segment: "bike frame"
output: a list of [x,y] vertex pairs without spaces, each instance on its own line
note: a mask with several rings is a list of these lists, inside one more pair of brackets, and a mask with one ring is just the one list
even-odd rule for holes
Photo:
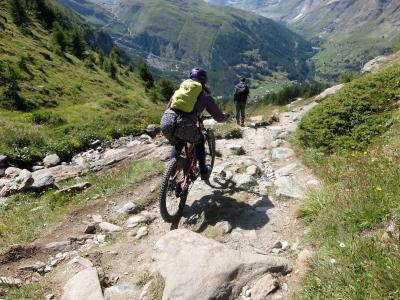
[[[196,178],[197,174],[196,170],[197,166],[197,158],[195,149],[194,144],[190,144],[186,143],[185,146],[185,153],[187,158],[189,162],[188,167],[184,171],[184,175],[183,182],[179,184],[181,184],[182,192],[186,192],[188,189],[192,181],[191,175],[193,174],[193,177]],[[204,126],[202,121],[201,118],[198,122],[198,126],[197,126],[200,132],[202,133],[204,129]],[[179,174],[178,170],[175,175],[173,180],[175,181]]]

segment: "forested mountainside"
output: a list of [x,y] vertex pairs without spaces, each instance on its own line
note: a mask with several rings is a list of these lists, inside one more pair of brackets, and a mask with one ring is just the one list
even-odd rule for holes
[[[310,67],[307,61],[313,54],[310,43],[288,29],[267,18],[251,13],[227,7],[219,7],[200,1],[191,0],[187,1],[133,0],[120,1],[94,0],[89,1],[59,0],[63,4],[79,13],[89,21],[104,28],[125,51],[133,56],[141,55],[146,57],[153,67],[160,69],[165,73],[183,76],[195,65],[200,65],[210,70],[210,84],[217,94],[230,93],[233,85],[239,76],[250,77],[257,81],[270,80],[274,78],[287,82],[291,80],[303,80],[310,74]],[[99,7],[103,7],[103,12],[99,14]]]
[[62,158],[67,158],[73,152],[84,148],[96,138],[110,139],[117,136],[138,130],[151,121],[156,121],[160,112],[159,106],[151,101],[145,89],[145,83],[132,71],[122,65],[119,50],[114,48],[110,37],[106,34],[93,29],[81,19],[53,1],[33,1],[14,0],[0,3],[0,153],[7,155],[12,163],[21,165],[28,164],[42,157],[48,152],[58,153]]
[[336,79],[340,73],[347,70],[352,71],[358,71],[365,62],[378,55],[386,54],[392,51],[392,46],[400,41],[400,3],[396,0],[383,1],[369,0],[345,0],[341,1],[323,0],[312,1],[304,0],[289,0],[285,1],[275,0],[258,1],[254,0],[244,0],[228,1],[212,0],[207,2],[229,5],[252,11],[279,21],[287,23],[290,28],[313,41],[314,46],[321,48],[321,52],[315,57],[316,67],[319,75],[328,79]]

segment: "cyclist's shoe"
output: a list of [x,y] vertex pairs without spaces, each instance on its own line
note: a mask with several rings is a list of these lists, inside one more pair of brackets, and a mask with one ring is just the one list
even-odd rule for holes
[[208,181],[210,177],[211,173],[211,168],[208,166],[206,166],[206,169],[207,171],[203,173],[202,171],[201,175],[201,179],[204,181]]

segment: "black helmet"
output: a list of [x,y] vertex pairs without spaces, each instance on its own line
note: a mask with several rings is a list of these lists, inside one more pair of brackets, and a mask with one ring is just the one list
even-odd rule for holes
[[205,85],[206,84],[208,80],[208,76],[206,71],[204,69],[200,68],[194,68],[190,73],[189,79],[195,79],[199,81],[201,83]]

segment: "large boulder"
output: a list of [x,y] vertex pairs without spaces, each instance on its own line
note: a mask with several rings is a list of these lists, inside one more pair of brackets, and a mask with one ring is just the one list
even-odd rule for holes
[[148,125],[145,131],[147,135],[148,135],[153,138],[157,136],[156,135],[160,132],[160,130],[159,126],[158,126],[154,124],[149,124],[151,125]]
[[165,280],[165,288],[163,294],[163,300],[223,299],[236,299],[239,295],[243,286],[251,280],[267,273],[276,273],[285,274],[291,271],[292,267],[286,259],[277,257],[248,253],[230,249],[226,246],[214,240],[208,239],[197,233],[184,229],[180,229],[169,232],[156,243],[154,256],[156,267]]
[[0,197],[5,197],[9,196],[18,192],[26,191],[30,189],[32,185],[33,181],[32,174],[30,171],[23,169],[25,170],[20,170],[19,174],[18,176],[14,178],[10,178],[10,180],[1,188],[0,193]]
[[59,164],[61,160],[60,161],[60,157],[56,154],[52,154],[47,156],[43,159],[43,163],[45,167],[53,167]]
[[7,156],[3,155],[0,154],[0,169],[2,169],[6,168],[8,164],[8,160]]
[[325,90],[320,94],[315,97],[314,100],[315,102],[319,103],[321,102],[326,98],[331,95],[335,94],[336,92],[344,87],[344,84],[340,84],[329,88]]
[[89,267],[78,273],[69,280],[66,284],[63,289],[63,293],[60,300],[104,300],[96,269],[92,267]]
[[369,61],[365,64],[361,70],[362,75],[363,74],[370,73],[375,73],[379,71],[383,66],[386,62],[390,60],[390,56],[379,56]]
[[50,173],[48,172],[44,173],[40,172],[40,173],[35,172],[32,174],[33,182],[32,187],[31,187],[33,191],[39,191],[50,188],[54,187],[55,180],[54,176]]
[[256,180],[253,176],[246,174],[238,174],[233,176],[232,180],[235,184],[236,188],[246,188],[257,185],[257,181]]
[[284,160],[290,158],[294,155],[294,151],[292,149],[284,147],[277,147],[279,148],[274,148],[272,151],[272,158],[275,160]]
[[5,176],[8,178],[14,178],[18,177],[20,173],[22,170],[18,168],[12,167],[10,167],[5,170]]
[[289,176],[287,176],[277,177],[274,183],[277,188],[276,193],[277,196],[280,196],[288,198],[300,199],[304,197],[304,192],[301,187],[297,184],[293,178]]

